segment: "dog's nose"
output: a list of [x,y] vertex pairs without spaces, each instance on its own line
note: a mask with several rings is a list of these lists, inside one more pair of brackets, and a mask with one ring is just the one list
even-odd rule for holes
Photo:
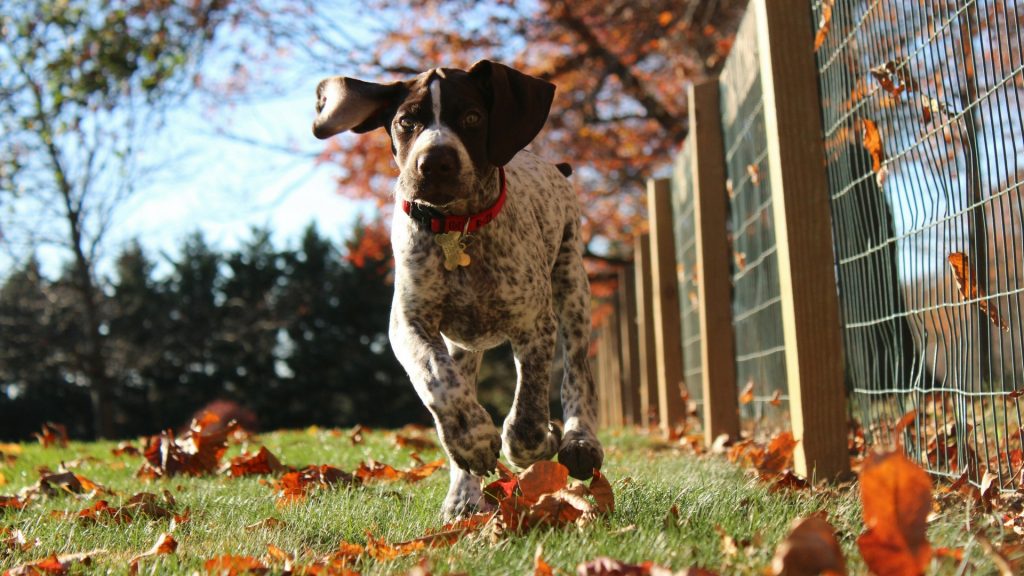
[[457,173],[459,166],[459,162],[458,157],[454,149],[448,146],[436,146],[430,148],[420,155],[417,161],[417,169],[420,175],[424,177],[449,177]]

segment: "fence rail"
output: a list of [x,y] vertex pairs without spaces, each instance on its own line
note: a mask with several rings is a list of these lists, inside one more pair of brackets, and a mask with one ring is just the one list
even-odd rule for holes
[[[599,360],[601,389],[617,385],[616,398],[635,397],[618,422],[644,422],[653,412],[665,434],[678,427],[695,408],[707,442],[724,433],[736,438],[790,429],[798,440],[797,473],[820,478],[845,476],[850,447],[894,442],[896,433],[909,453],[933,473],[978,482],[987,471],[1007,490],[1024,486],[1024,311],[1024,34],[1024,5],[986,0],[939,1],[753,0],[720,77],[690,90],[691,132],[678,157],[670,181],[651,181],[651,239],[638,239],[632,279],[625,270],[619,284],[636,288],[618,298],[617,345],[601,348],[600,355],[619,354],[635,367],[611,376]],[[913,423],[897,430],[897,423],[913,410]]]

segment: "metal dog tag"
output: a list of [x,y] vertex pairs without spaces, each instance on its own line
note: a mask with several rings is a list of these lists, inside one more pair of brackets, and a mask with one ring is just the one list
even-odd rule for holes
[[469,255],[464,252],[466,244],[462,239],[462,232],[456,231],[445,233],[435,235],[435,241],[442,249],[444,256],[444,266],[446,270],[452,271],[461,266],[464,267],[469,265],[471,260]]

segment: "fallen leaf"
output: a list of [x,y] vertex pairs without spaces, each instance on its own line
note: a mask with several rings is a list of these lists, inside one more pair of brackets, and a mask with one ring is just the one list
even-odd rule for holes
[[234,576],[244,574],[265,574],[268,570],[267,566],[255,558],[245,556],[223,555],[207,560],[204,565],[204,569],[209,573],[216,574],[219,576]]
[[825,0],[821,6],[821,17],[820,17],[814,43],[814,51],[817,52],[823,44],[830,30],[833,6],[835,0]]
[[1001,317],[997,309],[977,283],[977,275],[970,263],[968,256],[962,252],[953,252],[947,257],[957,283],[961,296],[968,301],[975,300],[979,309],[989,317],[992,323],[1004,332],[1009,332],[1009,326]]
[[534,576],[554,576],[554,573],[552,569],[544,560],[542,556],[543,551],[542,549],[542,545],[538,544],[535,554],[534,561]]
[[437,444],[432,440],[428,438],[403,435],[401,434],[396,434],[394,438],[394,442],[398,447],[411,448],[415,450],[428,450],[437,449]]
[[155,543],[149,550],[130,559],[129,564],[131,574],[138,574],[138,562],[143,559],[160,555],[167,555],[175,553],[179,544],[170,533],[163,533],[157,539]]
[[790,532],[776,550],[771,563],[771,574],[775,576],[814,576],[820,574],[828,574],[843,575],[847,574],[845,559],[836,537],[835,530],[823,515],[816,514],[805,518],[799,518],[793,522]]
[[177,439],[171,429],[146,439],[144,453],[146,461],[136,475],[141,478],[150,479],[175,476],[180,474],[198,476],[217,473],[220,459],[227,448],[227,437],[237,428],[237,424],[233,421],[224,426],[216,425],[215,415],[207,411],[202,420],[193,420],[188,431]]
[[286,522],[277,518],[270,517],[255,523],[245,526],[245,531],[267,530],[280,528],[286,526]]
[[779,407],[782,403],[782,396],[781,398],[782,393],[781,389],[776,389],[773,393],[769,401],[769,404],[774,407]]
[[614,495],[610,484],[604,476],[597,470],[595,470],[589,488],[590,493],[595,499],[597,506],[597,511],[603,513],[609,513],[614,512],[615,508]]
[[53,555],[23,564],[4,572],[4,576],[37,576],[43,574],[56,574],[60,575],[67,574],[70,568],[75,564],[90,565],[94,556],[108,553],[103,549],[97,549],[89,552],[58,555]]
[[558,463],[550,461],[539,461],[529,467],[519,475],[519,488],[524,499],[529,503],[537,502],[542,495],[556,492],[566,487],[568,480],[568,468]]
[[371,432],[369,429],[365,428],[361,425],[357,424],[351,431],[348,436],[351,443],[354,446],[364,443],[364,434]]
[[857,540],[858,547],[865,562],[873,573],[885,575],[918,575],[924,573],[930,561],[931,549],[926,537],[927,519],[932,507],[932,483],[927,473],[898,452],[869,455],[862,464],[860,484],[864,523],[867,530]]
[[265,447],[261,447],[259,451],[255,454],[244,453],[237,457],[231,459],[228,469],[229,476],[234,477],[239,477],[253,475],[266,475],[276,473],[285,469],[278,459]]
[[952,116],[956,113],[951,107],[935,98],[922,94],[921,97],[921,103],[922,119],[924,123],[929,123],[933,120],[933,115],[937,115],[941,114],[947,116]]
[[41,432],[33,434],[44,448],[54,446],[65,448],[68,444],[67,428],[62,424],[50,422],[46,422],[42,427]]
[[869,119],[863,119],[861,122],[862,145],[870,154],[872,161],[872,170],[875,171],[877,184],[881,187],[888,175],[888,169],[884,164],[886,158],[880,133],[875,122]]
[[793,458],[793,453],[797,443],[790,431],[780,433],[773,437],[762,456],[755,464],[755,466],[761,475],[770,475],[772,476],[780,474],[783,470],[792,466]]
[[309,466],[299,471],[288,472],[272,483],[278,494],[277,505],[280,506],[294,503],[306,499],[310,491],[314,489],[326,489],[338,484],[352,485],[360,482],[358,478],[341,470],[328,465]]

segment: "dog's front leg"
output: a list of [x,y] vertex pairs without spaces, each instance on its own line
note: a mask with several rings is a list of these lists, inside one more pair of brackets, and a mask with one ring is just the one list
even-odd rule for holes
[[389,335],[396,356],[407,372],[420,398],[434,417],[440,440],[449,457],[457,466],[478,476],[485,476],[495,469],[501,446],[501,438],[490,416],[476,400],[475,387],[464,378],[448,350],[436,324],[408,313],[400,306],[394,306],[392,313]]
[[551,459],[559,448],[561,437],[561,428],[550,423],[549,398],[549,383],[556,342],[557,323],[548,303],[538,315],[537,319],[531,319],[528,329],[512,334],[511,338],[517,369],[517,384],[514,401],[503,427],[503,451],[509,462],[518,467],[525,468],[538,461]]

